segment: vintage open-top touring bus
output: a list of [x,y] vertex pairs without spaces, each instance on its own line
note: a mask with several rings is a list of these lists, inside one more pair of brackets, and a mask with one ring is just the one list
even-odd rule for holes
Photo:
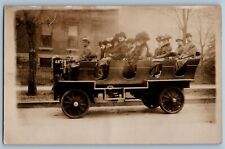
[[[89,108],[90,104],[117,102],[124,103],[134,98],[142,100],[143,104],[149,108],[156,108],[160,106],[165,113],[172,113],[170,114],[178,113],[183,107],[185,100],[184,96],[182,92],[184,88],[190,88],[190,82],[194,80],[195,72],[200,60],[199,57],[188,58],[179,73],[177,73],[176,69],[177,58],[169,58],[139,60],[137,63],[135,72],[130,72],[127,68],[128,64],[126,60],[111,60],[108,66],[107,77],[103,79],[99,79],[96,76],[98,65],[98,61],[77,61],[70,58],[53,57],[52,59],[53,73],[53,83],[54,99],[60,101],[63,112],[70,118],[79,118],[85,115]],[[152,72],[157,66],[160,72],[157,76],[151,74]]]

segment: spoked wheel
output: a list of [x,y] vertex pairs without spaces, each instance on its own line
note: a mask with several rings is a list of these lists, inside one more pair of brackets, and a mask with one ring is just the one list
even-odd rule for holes
[[70,118],[79,118],[86,114],[89,108],[90,104],[89,98],[87,94],[83,91],[79,90],[68,90],[63,96],[61,100],[61,106],[62,110],[66,116],[67,115]]
[[182,110],[184,103],[184,96],[181,90],[177,88],[173,87],[169,88],[167,88],[162,91],[160,95],[160,99],[159,103],[162,110],[167,113],[172,114],[178,113],[181,109]]

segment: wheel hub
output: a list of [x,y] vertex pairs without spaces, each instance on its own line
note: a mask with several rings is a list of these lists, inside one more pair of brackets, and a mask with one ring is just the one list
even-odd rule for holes
[[79,104],[76,100],[73,104],[74,107],[78,107],[79,105]]
[[174,103],[178,100],[176,98],[172,98],[172,100]]

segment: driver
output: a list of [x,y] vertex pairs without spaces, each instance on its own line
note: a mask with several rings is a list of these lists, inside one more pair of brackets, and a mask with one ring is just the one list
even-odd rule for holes
[[92,52],[90,45],[90,41],[87,37],[83,37],[85,38],[82,38],[82,44],[83,48],[81,53],[79,57],[81,61],[90,61],[94,59],[95,58],[97,58],[97,55]]

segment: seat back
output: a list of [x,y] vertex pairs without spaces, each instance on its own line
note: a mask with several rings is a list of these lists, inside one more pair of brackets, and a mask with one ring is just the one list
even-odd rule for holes
[[97,62],[85,61],[81,61],[79,67],[79,75],[78,80],[93,80],[95,79],[95,75],[94,75],[95,73]]

